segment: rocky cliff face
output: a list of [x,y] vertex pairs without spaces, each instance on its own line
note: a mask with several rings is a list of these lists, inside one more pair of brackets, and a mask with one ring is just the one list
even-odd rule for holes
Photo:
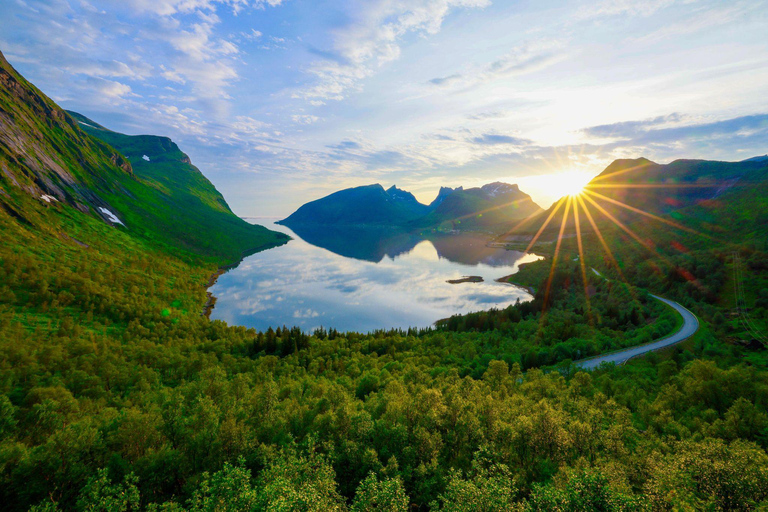
[[80,129],[77,122],[51,100],[21,76],[0,53],[0,187],[16,187],[50,205],[54,201],[66,202],[85,212],[90,212],[109,221],[101,209],[111,209],[99,190],[112,190],[115,185],[111,177],[116,173],[132,175],[132,165],[120,154],[108,145],[89,136]]

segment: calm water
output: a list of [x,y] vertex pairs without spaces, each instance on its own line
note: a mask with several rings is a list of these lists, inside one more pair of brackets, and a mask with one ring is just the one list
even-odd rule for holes
[[[266,223],[268,228],[287,233],[295,238],[286,245],[250,256],[234,269],[221,276],[210,292],[218,299],[210,318],[264,330],[270,326],[299,326],[307,332],[321,326],[346,331],[368,332],[375,329],[426,327],[449,315],[511,305],[518,299],[525,301],[532,298],[526,290],[508,284],[498,283],[494,279],[516,272],[519,264],[538,260],[540,256],[486,247],[486,239],[478,235],[463,235],[432,237],[428,240],[419,236],[392,231],[367,229],[314,232],[296,228],[299,234],[283,226]],[[450,284],[445,281],[463,276],[482,276],[485,282]]]

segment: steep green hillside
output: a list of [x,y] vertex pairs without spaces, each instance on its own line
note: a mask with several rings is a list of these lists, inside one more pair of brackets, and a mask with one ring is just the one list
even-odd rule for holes
[[[677,160],[665,165],[657,164],[645,158],[616,160],[586,186],[581,200],[594,212],[593,217],[600,227],[609,228],[616,225],[611,217],[625,224],[653,220],[653,216],[669,216],[667,220],[700,225],[708,220],[709,227],[716,232],[718,222],[727,222],[737,211],[739,215],[749,212],[759,216],[765,205],[759,192],[768,177],[768,160],[759,158],[736,162],[727,162],[696,160]],[[508,234],[510,240],[525,235],[533,235],[550,219],[541,235],[542,241],[552,241],[557,237],[566,208],[566,197],[561,202],[557,202],[539,216]],[[566,221],[567,232],[574,232],[574,218],[571,212]],[[740,223],[732,226],[739,231],[744,224]]]
[[120,194],[121,183],[132,181],[133,175],[131,165],[116,151],[106,144],[87,135],[79,129],[77,123],[54,103],[15,71],[0,52],[0,173],[3,189],[13,187],[39,199],[44,195],[62,202],[66,202],[80,210],[105,217],[97,208],[110,206],[106,201],[106,194]]
[[[80,116],[75,120],[16,72],[0,53],[0,193],[0,204],[5,211],[23,219],[25,207],[19,202],[20,193],[49,205],[60,207],[70,206],[85,214],[96,216],[118,229],[124,229],[172,252],[181,250],[190,257],[204,255],[220,261],[235,262],[244,254],[285,242],[285,236],[245,222],[234,215],[214,187],[189,161],[169,139],[149,136],[131,137],[111,132]],[[81,126],[86,128],[100,139],[82,131]],[[149,162],[142,158],[143,154],[152,155]]]
[[110,195],[110,202],[127,227],[135,226],[143,236],[154,241],[236,261],[244,255],[288,241],[286,236],[246,222],[234,215],[221,195],[174,142],[167,138],[147,135],[129,136],[108,130],[80,114],[70,112],[83,130],[120,151],[130,162],[138,184],[126,184],[127,193]]

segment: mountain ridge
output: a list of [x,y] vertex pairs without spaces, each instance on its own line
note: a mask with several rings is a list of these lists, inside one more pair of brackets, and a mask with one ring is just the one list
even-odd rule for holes
[[393,186],[386,190],[379,184],[348,188],[333,193],[303,205],[287,218],[277,222],[289,226],[299,224],[323,226],[363,225],[399,227],[413,229],[453,230],[458,229],[474,230],[493,229],[509,221],[526,217],[541,210],[518,186],[499,182],[469,189],[441,187],[436,198],[428,206],[418,202],[411,193]]
[[[627,226],[644,219],[665,218],[668,222],[700,224],[705,216],[710,224],[720,216],[725,215],[724,205],[734,193],[752,188],[762,188],[768,175],[768,159],[757,157],[735,162],[714,161],[699,159],[678,159],[665,164],[659,164],[644,157],[633,159],[619,159],[614,161],[586,185],[584,190],[571,205],[578,204],[581,211],[585,206],[590,211],[598,227],[617,227],[615,220]],[[552,240],[563,226],[572,230],[575,219],[571,211],[563,224],[566,202],[564,197],[554,203],[537,218],[525,223],[513,232],[507,233],[515,241],[522,236],[532,236],[542,228],[541,240]],[[687,214],[701,218],[686,218]]]

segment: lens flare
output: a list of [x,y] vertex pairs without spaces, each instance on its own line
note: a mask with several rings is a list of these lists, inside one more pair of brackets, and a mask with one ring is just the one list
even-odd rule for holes
[[581,194],[584,189],[590,181],[590,175],[577,171],[567,171],[554,176],[553,175],[552,187],[560,192],[564,196],[576,197]]

